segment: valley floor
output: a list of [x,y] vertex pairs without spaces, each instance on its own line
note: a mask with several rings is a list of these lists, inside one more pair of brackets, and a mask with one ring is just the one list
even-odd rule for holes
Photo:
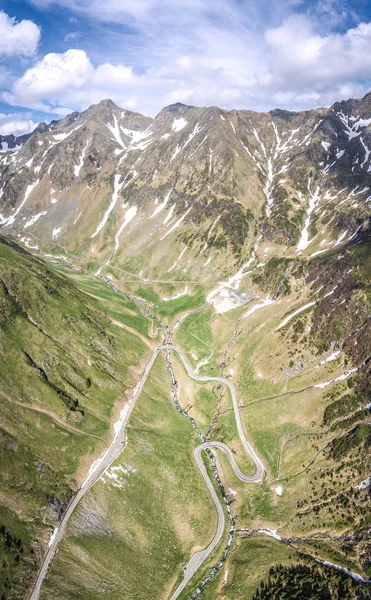
[[[369,410],[362,394],[350,397],[361,378],[363,366],[351,364],[344,354],[330,347],[317,353],[308,339],[317,304],[309,285],[303,282],[291,294],[266,303],[253,300],[220,314],[204,300],[210,289],[199,284],[185,295],[178,292],[184,283],[175,284],[173,299],[161,299],[164,284],[130,285],[86,275],[59,264],[58,268],[79,291],[105,310],[112,337],[127,340],[113,352],[130,359],[133,366],[124,383],[125,399],[114,403],[115,433],[104,432],[105,445],[100,445],[101,460],[88,473],[89,461],[84,459],[77,476],[79,483],[63,520],[56,524],[47,559],[31,598],[65,599],[106,597],[110,599],[195,598],[202,592],[204,599],[267,598],[283,583],[294,579],[299,590],[310,581],[315,596],[324,579],[331,580],[331,590],[344,590],[349,598],[370,598],[370,557],[369,487],[360,483],[369,477]],[[210,449],[201,455],[199,446]],[[341,398],[342,408],[335,408]]]

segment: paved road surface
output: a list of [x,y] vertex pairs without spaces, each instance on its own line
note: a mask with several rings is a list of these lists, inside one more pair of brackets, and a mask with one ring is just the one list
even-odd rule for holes
[[119,429],[116,434],[108,449],[91,471],[69,506],[59,526],[54,532],[49,548],[37,577],[30,599],[35,600],[39,598],[41,586],[46,575],[49,566],[56,552],[58,544],[62,537],[68,522],[73,512],[80,501],[87,492],[102,475],[114,460],[118,457],[122,450],[125,437],[125,430],[132,411],[145,383],[151,369],[158,354],[164,350],[171,350],[177,352],[183,363],[190,377],[197,381],[204,382],[216,381],[225,384],[230,390],[232,399],[237,428],[242,443],[256,466],[256,473],[252,476],[246,476],[239,470],[232,453],[226,445],[218,442],[209,442],[201,445],[195,449],[195,457],[197,465],[213,499],[218,513],[218,524],[217,531],[211,543],[206,549],[194,554],[184,570],[184,579],[170,599],[175,600],[218,543],[223,535],[225,523],[223,508],[208,475],[200,453],[207,448],[218,448],[226,454],[237,477],[244,482],[256,482],[261,481],[264,471],[264,466],[247,439],[243,429],[234,385],[227,378],[202,376],[193,371],[181,349],[173,345],[163,345],[155,348],[146,366],[140,381],[134,390],[132,399],[126,406],[126,410]]

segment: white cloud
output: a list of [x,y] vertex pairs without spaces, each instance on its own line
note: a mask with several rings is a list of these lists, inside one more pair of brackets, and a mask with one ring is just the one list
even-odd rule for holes
[[81,109],[92,103],[98,102],[103,98],[110,97],[117,101],[128,101],[132,106],[137,104],[135,100],[127,98],[126,89],[136,84],[137,90],[141,88],[141,78],[134,75],[132,68],[121,65],[113,65],[109,63],[105,63],[94,68],[84,50],[71,49],[63,53],[52,53],[48,54],[25,72],[22,77],[15,81],[10,91],[3,94],[3,99],[11,105],[20,106],[51,112],[63,115],[77,108]]
[[33,122],[29,113],[8,114],[4,114],[0,113],[0,135],[6,135],[13,134],[16,136],[18,136],[29,133],[34,130],[37,124]]
[[277,77],[281,78],[289,89],[298,83],[317,86],[324,88],[331,82],[338,82],[371,76],[371,23],[361,23],[356,27],[350,29],[343,34],[333,33],[322,37],[314,32],[312,23],[307,17],[297,15],[289,18],[278,28],[266,30],[265,36],[268,46],[272,51],[270,62],[270,70],[275,72]]
[[29,20],[24,20],[17,22],[15,18],[9,17],[4,11],[0,11],[0,55],[12,56],[13,55],[22,55],[26,56],[35,54],[40,38],[40,29],[36,24]]
[[22,77],[15,82],[10,93],[4,93],[4,99],[11,104],[36,108],[45,108],[47,102],[60,104],[66,92],[78,89],[85,85],[94,71],[89,59],[83,50],[71,49],[62,54],[54,53],[47,54],[42,60],[37,62],[34,67],[27,70]]
[[[249,108],[264,110],[276,107],[299,109],[328,104],[352,95],[359,97],[367,91],[371,75],[371,23],[360,23],[340,33],[331,30],[331,23],[344,22],[347,14],[341,7],[342,0],[317,0],[305,14],[296,13],[304,2],[299,0],[212,0],[132,0],[32,0],[34,4],[48,9],[57,4],[78,14],[80,27],[85,15],[95,19],[94,26],[109,41],[100,48],[90,47],[91,57],[85,51],[72,49],[62,54],[48,54],[20,77],[2,97],[11,104],[44,110],[62,115],[68,110],[80,110],[107,97],[122,106],[153,115],[164,105],[178,101],[199,105],[215,104],[228,108]],[[111,37],[109,22],[114,19],[132,26],[130,34],[117,34],[116,24]]]
[[106,62],[105,64],[99,65],[94,72],[92,78],[92,84],[95,86],[101,86],[105,87],[113,84],[114,87],[118,85],[130,85],[136,82],[138,78],[136,78],[131,67],[126,67],[122,65],[118,65],[116,66]]

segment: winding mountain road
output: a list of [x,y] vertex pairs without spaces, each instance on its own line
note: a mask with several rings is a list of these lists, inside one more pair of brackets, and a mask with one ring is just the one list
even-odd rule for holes
[[248,441],[244,432],[238,407],[235,387],[228,379],[221,377],[215,377],[201,376],[193,371],[181,349],[174,345],[168,344],[155,347],[139,382],[134,389],[131,401],[125,406],[124,413],[114,437],[107,451],[92,466],[87,477],[71,502],[58,528],[56,528],[49,543],[49,547],[37,577],[34,587],[30,596],[30,600],[37,600],[49,566],[56,552],[58,544],[62,538],[70,517],[80,501],[122,451],[125,438],[125,432],[131,413],[142,390],[152,367],[158,355],[162,351],[172,350],[178,354],[189,376],[196,381],[203,382],[215,381],[225,385],[230,389],[237,428],[242,444],[256,466],[256,473],[251,476],[244,475],[239,468],[230,449],[224,444],[220,442],[206,442],[197,447],[194,452],[196,463],[205,482],[216,507],[218,516],[218,527],[213,539],[207,548],[194,554],[184,569],[184,578],[169,600],[175,600],[186,586],[197,571],[217,545],[222,537],[225,525],[224,511],[217,494],[207,473],[201,454],[203,450],[214,448],[221,450],[229,459],[235,475],[242,481],[248,483],[261,481],[265,470],[263,464]]

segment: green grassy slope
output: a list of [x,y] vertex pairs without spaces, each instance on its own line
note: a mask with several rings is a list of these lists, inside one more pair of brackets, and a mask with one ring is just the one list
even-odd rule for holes
[[113,600],[120,599],[140,600],[147,598],[162,600],[168,596],[193,552],[207,545],[216,528],[216,511],[193,458],[193,449],[200,442],[189,421],[176,411],[170,392],[170,378],[166,370],[163,356],[158,356],[134,410],[129,424],[127,446],[119,457],[85,497],[72,517],[54,564],[43,587],[41,598],[71,600],[82,597],[88,600],[103,597]]
[[[165,302],[160,299],[175,292],[156,285],[119,287],[128,293],[121,294],[99,279],[60,265],[57,270],[4,241],[1,245],[1,354],[2,448],[5,458],[2,469],[0,546],[3,558],[5,599],[21,598],[38,565],[53,526],[93,460],[107,444],[111,425],[130,390],[137,382],[150,349],[161,340],[161,329],[150,313],[169,325],[184,317],[174,332],[174,342],[179,344],[199,373],[228,375],[235,384],[244,427],[268,468],[263,484],[249,486],[237,481],[224,457],[217,457],[218,469],[236,519],[236,536],[230,553],[220,572],[204,591],[205,598],[235,599],[239,595],[275,594],[281,581],[287,581],[291,590],[320,585],[325,571],[313,562],[313,556],[370,576],[368,489],[358,490],[354,487],[369,475],[370,459],[369,403],[370,293],[369,242],[335,253],[330,253],[311,261],[299,260],[284,280],[280,268],[269,263],[259,278],[252,276],[251,284],[262,296],[282,289],[275,302],[241,319],[252,303],[220,315],[204,302],[201,286],[192,295]],[[191,455],[198,441],[188,421],[175,412],[162,356],[158,358],[130,420],[126,450],[86,497],[74,515],[42,591],[43,598],[122,598],[166,598],[171,592],[192,552],[205,546],[212,536],[215,516]],[[187,376],[177,357],[172,357],[180,401],[208,438],[226,440],[244,471],[252,468],[240,447],[229,398],[222,386],[196,384]],[[181,596],[190,596],[222,555],[223,541]],[[267,527],[295,540],[291,546],[262,536],[256,530]],[[350,595],[359,591],[332,572],[333,599],[342,588]],[[334,378],[354,367],[361,367],[356,374],[322,388],[310,387]],[[314,299],[315,304],[275,330],[296,309]],[[336,360],[325,361],[331,353],[341,350]],[[278,569],[269,575],[272,564]]]
[[[23,598],[39,565],[52,529],[57,523],[69,499],[80,483],[94,457],[101,453],[112,435],[112,423],[138,378],[142,362],[150,352],[142,334],[136,334],[135,327],[146,333],[148,323],[135,308],[131,306],[130,330],[120,328],[111,321],[116,315],[108,301],[103,302],[79,290],[73,282],[8,240],[0,239],[0,396],[1,410],[0,433],[0,527],[0,595],[8,599]],[[125,309],[121,313],[121,320],[125,322]],[[99,282],[97,288],[105,286]]]

